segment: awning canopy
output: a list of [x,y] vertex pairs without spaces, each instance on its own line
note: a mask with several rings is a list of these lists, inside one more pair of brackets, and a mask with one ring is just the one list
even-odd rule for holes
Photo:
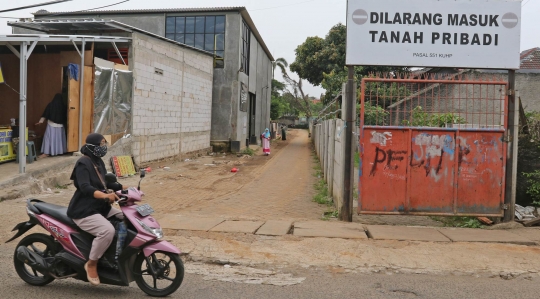
[[42,20],[22,21],[8,22],[9,26],[22,28],[36,31],[47,32],[49,33],[53,31],[65,32],[70,31],[103,31],[101,32],[110,31],[119,31],[132,32],[132,28],[128,28],[132,26],[130,26],[110,20],[109,21],[92,19],[53,19],[49,20]]
[[68,45],[74,42],[79,43],[83,41],[83,38],[87,42],[105,42],[124,43],[131,42],[131,38],[123,37],[97,36],[71,35],[53,35],[31,34],[12,34],[10,35],[0,35],[0,45],[5,45],[10,44],[14,45],[23,42],[30,42],[32,43],[37,41],[40,44],[53,45]]
[[7,22],[9,26],[21,28],[29,30],[44,32],[50,34],[123,34],[128,35],[131,33],[136,32],[140,33],[186,48],[208,55],[213,56],[213,53],[172,40],[160,35],[146,31],[136,27],[113,20],[93,19],[44,19],[26,20]]

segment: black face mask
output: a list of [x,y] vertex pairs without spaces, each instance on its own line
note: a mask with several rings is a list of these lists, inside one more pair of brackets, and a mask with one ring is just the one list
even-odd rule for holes
[[[87,145],[87,149],[91,151],[93,154],[95,156],[100,158],[105,156],[107,153],[107,146],[105,145],[103,146]],[[93,149],[91,148],[92,146],[93,148]]]

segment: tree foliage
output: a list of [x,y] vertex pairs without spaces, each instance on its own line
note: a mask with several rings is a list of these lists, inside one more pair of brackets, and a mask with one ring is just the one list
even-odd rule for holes
[[[298,46],[295,51],[296,55],[296,59],[290,66],[291,71],[297,73],[299,77],[306,80],[312,84],[317,86],[321,85],[327,92],[321,100],[326,104],[341,92],[342,84],[346,82],[348,74],[345,64],[346,50],[346,26],[340,23],[332,27],[324,39],[319,37],[308,37],[305,42]],[[354,68],[356,81],[357,83],[363,77],[375,72],[405,72],[409,69],[400,67],[383,67],[357,66]]]
[[278,68],[283,72],[281,73],[286,72],[286,68],[289,66],[287,60],[286,62],[285,58],[278,58],[273,62],[272,63],[272,79],[274,79],[275,73],[276,68],[280,67]]
[[274,79],[272,79],[271,99],[271,103],[270,116],[273,121],[281,117],[290,113],[290,106],[288,102],[283,98],[282,93],[286,90],[286,85],[283,83]]
[[403,120],[403,124],[408,126],[423,127],[444,127],[448,124],[462,124],[466,123],[466,120],[457,115],[450,113],[444,113],[430,114],[424,111],[421,106],[417,106],[417,107],[413,109],[411,120]]
[[[379,106],[373,105],[369,102],[365,102],[364,107],[365,112],[364,117],[364,125],[374,125],[381,126],[386,125],[388,124],[388,120],[389,112],[387,111],[383,108]],[[360,111],[360,105],[359,104],[357,108],[358,114]]]

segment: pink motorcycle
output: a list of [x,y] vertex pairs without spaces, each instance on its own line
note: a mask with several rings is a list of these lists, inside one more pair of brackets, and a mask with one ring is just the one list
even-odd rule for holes
[[[116,236],[104,255],[98,262],[98,273],[101,283],[128,287],[130,282],[135,281],[141,290],[150,296],[161,297],[170,295],[180,287],[184,276],[184,265],[179,256],[180,251],[167,241],[162,240],[163,234],[160,225],[151,215],[153,211],[149,204],[137,205],[143,194],[140,190],[140,180],[139,187],[116,191],[120,199],[118,203],[125,216],[125,220],[110,220],[117,229]],[[14,254],[14,265],[19,277],[30,285],[43,286],[57,279],[71,278],[88,281],[84,266],[88,258],[94,237],[78,228],[76,224],[66,214],[68,208],[51,204],[35,199],[28,199],[26,209],[30,220],[19,223],[12,231],[19,230],[7,243],[19,237],[37,224],[46,230],[51,234],[34,233],[27,236],[19,242]],[[107,183],[117,183],[116,178],[113,174],[106,174]],[[141,169],[141,181],[146,173]]]

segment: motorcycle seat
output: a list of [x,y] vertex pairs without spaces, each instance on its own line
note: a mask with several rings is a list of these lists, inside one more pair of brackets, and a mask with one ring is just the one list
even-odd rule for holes
[[73,221],[67,214],[67,207],[47,203],[43,202],[38,202],[40,203],[34,203],[34,207],[36,207],[40,212],[44,213],[73,228],[78,229],[78,227]]

